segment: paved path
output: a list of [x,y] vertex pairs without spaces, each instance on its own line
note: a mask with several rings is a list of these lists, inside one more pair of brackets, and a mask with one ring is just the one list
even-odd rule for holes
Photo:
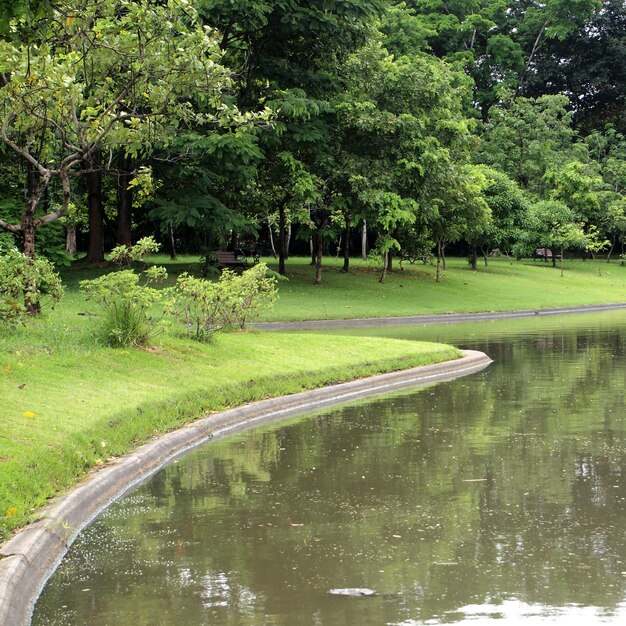
[[273,331],[362,328],[401,325],[421,325],[482,321],[531,317],[540,316],[549,316],[569,314],[599,312],[626,309],[626,303],[615,303],[613,304],[587,305],[582,306],[497,312],[421,315],[398,317],[386,317],[364,318],[333,320],[320,320],[285,322],[270,322],[258,323],[251,325],[257,329]]

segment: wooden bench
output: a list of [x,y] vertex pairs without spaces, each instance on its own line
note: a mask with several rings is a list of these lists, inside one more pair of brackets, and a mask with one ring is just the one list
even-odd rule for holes
[[245,269],[257,263],[258,261],[258,257],[254,256],[251,262],[246,255],[241,250],[231,251],[218,250],[213,253],[217,260],[217,264],[219,268],[229,267]]
[[400,255],[400,267],[403,261],[408,261],[412,265],[416,263],[417,261],[421,261],[423,264],[427,264],[430,260],[429,254],[424,252],[420,253],[415,253],[403,251]]
[[558,259],[562,258],[560,254],[553,254],[552,250],[548,248],[536,248],[533,257],[535,259],[549,260]]

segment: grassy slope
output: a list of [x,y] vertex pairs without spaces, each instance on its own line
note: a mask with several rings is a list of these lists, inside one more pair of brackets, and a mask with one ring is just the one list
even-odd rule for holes
[[62,304],[46,319],[37,321],[28,329],[0,337],[0,539],[32,518],[33,512],[52,496],[70,487],[91,467],[126,452],[156,434],[166,432],[209,411],[380,372],[455,358],[458,352],[451,347],[392,340],[375,340],[363,338],[274,335],[255,332],[220,335],[213,344],[205,345],[163,334],[152,349],[113,350],[99,347],[93,337],[93,317],[81,313],[90,312],[71,279]]
[[626,267],[620,267],[619,262],[565,261],[564,277],[560,277],[560,271],[541,261],[509,262],[503,258],[490,260],[489,268],[481,267],[475,272],[470,270],[465,259],[451,259],[447,270],[439,284],[434,281],[434,266],[430,265],[404,263],[404,271],[400,271],[398,266],[383,285],[378,282],[379,272],[362,261],[352,261],[352,272],[347,275],[340,271],[341,261],[325,259],[326,269],[320,286],[312,286],[314,272],[305,259],[290,259],[287,266],[289,282],[281,283],[279,300],[273,311],[265,315],[266,320],[293,320],[327,318],[349,318],[459,312],[494,311],[568,306],[626,301]]
[[[95,273],[73,268],[63,276],[68,289],[61,305],[47,318],[24,331],[0,338],[0,538],[27,521],[46,498],[71,486],[90,467],[132,448],[156,433],[165,432],[210,410],[376,372],[450,358],[455,352],[396,341],[333,337],[321,338],[244,333],[221,336],[215,344],[205,346],[163,335],[156,349],[116,351],[100,348],[93,339],[91,310],[76,291],[77,281]],[[615,263],[567,262],[565,276],[541,262],[509,263],[504,258],[492,262],[490,267],[472,273],[464,260],[453,259],[441,283],[435,283],[433,266],[405,264],[405,271],[395,271],[382,286],[375,269],[362,262],[353,262],[353,270],[348,276],[339,271],[340,261],[328,258],[322,286],[312,286],[313,272],[305,259],[290,259],[288,269],[290,281],[280,285],[281,300],[265,317],[274,320],[359,317],[535,308],[626,301],[626,269]],[[169,267],[175,274],[188,268],[184,261]]]

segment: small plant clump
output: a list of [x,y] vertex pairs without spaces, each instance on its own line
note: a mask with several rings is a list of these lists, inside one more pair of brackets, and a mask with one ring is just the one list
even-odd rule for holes
[[222,308],[223,326],[242,329],[249,323],[258,317],[262,311],[271,307],[278,295],[275,276],[268,275],[268,268],[263,262],[258,264],[239,275],[229,269],[223,271],[218,284],[222,289],[224,297],[224,304]]
[[261,311],[271,306],[277,297],[276,278],[272,276],[264,263],[260,263],[240,275],[228,270],[224,270],[218,282],[195,278],[184,272],[179,276],[175,287],[170,290],[170,296],[166,310],[184,323],[188,335],[199,341],[209,341],[215,333],[226,328],[235,328],[242,329],[251,321],[257,318]]
[[151,236],[138,241],[135,246],[119,246],[112,251],[110,258],[120,269],[95,279],[83,280],[80,285],[87,298],[100,304],[104,310],[104,319],[100,332],[106,344],[112,347],[145,346],[155,333],[158,321],[149,316],[149,308],[158,302],[162,302],[164,314],[171,314],[183,323],[189,336],[199,341],[209,341],[215,333],[225,329],[242,329],[265,309],[270,307],[277,297],[276,278],[265,264],[261,263],[240,274],[225,269],[217,282],[193,277],[186,273],[180,274],[174,287],[169,289],[158,289],[150,285],[167,279],[166,268],[156,266],[150,267],[139,273],[128,266],[144,260],[147,255],[158,251],[159,245]]
[[61,298],[63,291],[61,280],[53,265],[47,260],[42,258],[32,259],[20,252],[14,248],[9,248],[0,255],[0,320],[6,324],[11,325],[25,323],[29,316],[38,314],[44,306],[53,307]]
[[141,239],[133,246],[120,245],[115,247],[111,252],[109,256],[111,261],[120,267],[129,267],[132,263],[145,262],[146,257],[150,254],[154,254],[158,252],[160,248],[160,244],[152,236],[148,236]]
[[[94,279],[80,281],[80,286],[87,299],[100,303],[104,310],[104,322],[100,330],[106,344],[115,347],[142,346],[148,344],[155,332],[158,321],[149,316],[149,307],[162,298],[162,291],[150,285],[167,279],[167,273],[164,267],[153,266],[145,270],[140,274],[131,269],[121,269]],[[158,251],[159,245],[151,237],[140,240],[135,246],[117,246],[110,256],[118,266],[122,267],[143,259],[147,254]],[[143,277],[143,284],[139,281]]]

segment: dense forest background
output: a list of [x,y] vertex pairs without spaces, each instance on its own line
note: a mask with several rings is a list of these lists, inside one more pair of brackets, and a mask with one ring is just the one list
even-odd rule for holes
[[318,0],[0,0],[0,251],[17,243],[29,256],[43,255],[60,264],[79,256],[89,263],[100,263],[110,248],[153,234],[172,252],[198,252],[241,247],[278,256],[281,273],[290,252],[311,253],[320,268],[323,253],[342,253],[347,271],[351,255],[379,254],[385,268],[401,253],[420,258],[434,253],[445,264],[445,249],[453,244],[468,252],[472,265],[495,249],[504,254],[528,255],[543,247],[558,253],[621,255],[626,228],[626,5],[622,0]]

